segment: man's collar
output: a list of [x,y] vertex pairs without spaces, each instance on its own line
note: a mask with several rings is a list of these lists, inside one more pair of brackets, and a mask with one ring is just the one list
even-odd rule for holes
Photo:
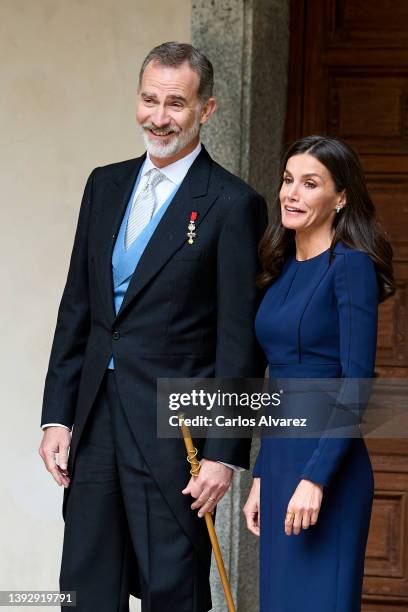
[[[172,182],[177,185],[178,185],[182,182],[190,167],[202,149],[202,145],[200,141],[193,151],[177,161],[158,169]],[[147,153],[142,172],[142,176],[146,174],[150,170],[157,167],[152,161],[148,152]]]

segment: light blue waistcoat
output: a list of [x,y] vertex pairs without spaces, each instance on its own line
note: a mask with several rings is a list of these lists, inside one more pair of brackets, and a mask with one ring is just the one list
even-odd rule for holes
[[[126,209],[115,244],[112,256],[112,272],[115,312],[118,313],[127,290],[132,276],[142,256],[144,251],[161,219],[174,197],[180,185],[177,185],[164,203],[132,244],[128,250],[125,249],[124,241],[127,224],[132,203],[142,174],[144,163],[139,172]],[[108,363],[108,369],[114,369],[113,355]]]

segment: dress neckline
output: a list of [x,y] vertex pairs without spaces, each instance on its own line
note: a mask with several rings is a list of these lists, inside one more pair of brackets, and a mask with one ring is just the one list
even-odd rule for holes
[[310,262],[319,258],[324,255],[330,251],[330,247],[327,249],[326,249],[317,255],[314,256],[305,260],[298,260],[296,257],[296,255],[293,256],[296,263],[300,264],[304,264]]

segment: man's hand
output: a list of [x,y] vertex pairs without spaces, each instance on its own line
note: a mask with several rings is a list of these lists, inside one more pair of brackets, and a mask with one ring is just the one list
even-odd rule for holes
[[207,512],[212,512],[217,504],[229,488],[233,473],[232,469],[216,461],[202,459],[200,462],[201,468],[197,478],[191,477],[187,487],[181,492],[185,495],[189,494],[197,500],[190,506],[194,510],[199,508],[198,516],[201,517]]
[[[67,470],[68,452],[71,440],[71,434],[69,430],[64,427],[56,426],[50,426],[45,429],[42,441],[39,449],[39,453],[43,460],[47,469],[52,475],[55,481],[61,486],[68,487],[70,483],[70,479]],[[58,465],[55,456],[58,452]]]

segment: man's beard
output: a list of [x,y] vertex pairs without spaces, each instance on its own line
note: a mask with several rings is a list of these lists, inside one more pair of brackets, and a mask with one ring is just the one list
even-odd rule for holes
[[157,143],[151,141],[145,129],[158,129],[155,125],[149,122],[142,124],[141,127],[143,137],[146,148],[149,154],[159,158],[166,158],[175,155],[185,148],[189,143],[193,141],[200,131],[201,126],[200,121],[201,109],[200,109],[191,127],[182,132],[179,128],[170,125],[160,129],[167,129],[173,134],[169,143],[165,144]]

